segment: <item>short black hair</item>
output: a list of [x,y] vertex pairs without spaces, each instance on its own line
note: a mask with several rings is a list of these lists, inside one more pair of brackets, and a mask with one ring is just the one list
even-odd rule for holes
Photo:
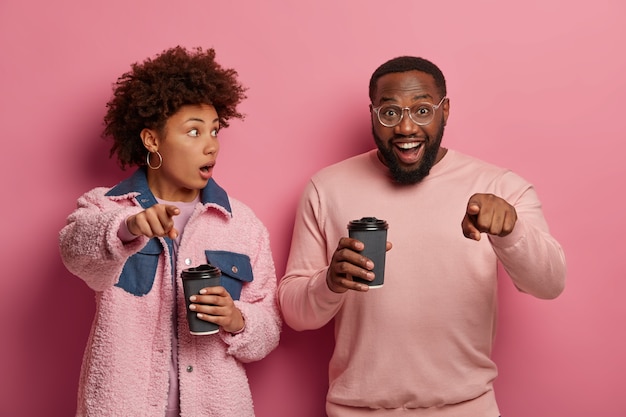
[[430,61],[420,57],[408,56],[400,56],[387,61],[378,67],[371,76],[369,86],[369,100],[373,102],[376,91],[378,79],[386,74],[413,71],[419,71],[431,75],[434,79],[436,87],[442,98],[447,95],[446,83],[445,78],[442,72],[435,64]]

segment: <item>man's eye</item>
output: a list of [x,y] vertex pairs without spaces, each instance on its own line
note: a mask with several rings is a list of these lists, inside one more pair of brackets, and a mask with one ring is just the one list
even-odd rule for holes
[[422,107],[418,107],[414,112],[414,114],[421,116],[425,116],[429,114],[431,110],[427,107],[423,106]]
[[199,130],[197,129],[191,129],[188,133],[190,136],[195,137],[199,136],[200,134]]
[[394,117],[398,115],[399,113],[397,109],[393,108],[387,108],[386,110],[385,108],[383,114],[389,117]]

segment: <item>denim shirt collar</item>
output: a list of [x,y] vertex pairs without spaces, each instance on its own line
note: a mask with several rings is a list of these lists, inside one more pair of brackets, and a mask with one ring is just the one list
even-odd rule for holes
[[[158,203],[148,186],[146,171],[146,167],[140,167],[132,175],[121,182],[106,193],[106,196],[120,196],[132,193],[137,193],[136,199],[144,209]],[[211,177],[206,187],[201,190],[200,199],[203,204],[211,203],[222,207],[232,215],[230,203],[226,191],[217,184]]]

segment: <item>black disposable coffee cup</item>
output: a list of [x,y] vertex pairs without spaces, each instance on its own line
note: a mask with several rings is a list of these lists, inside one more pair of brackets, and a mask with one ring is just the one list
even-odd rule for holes
[[348,227],[349,237],[359,240],[364,244],[364,248],[360,253],[364,256],[372,260],[374,267],[373,271],[375,275],[374,281],[368,281],[357,277],[353,277],[354,281],[368,285],[371,288],[379,288],[383,286],[384,280],[387,235],[388,223],[384,220],[380,220],[375,217],[364,217],[358,220],[353,220],[349,222]]
[[186,305],[187,317],[191,335],[207,335],[217,333],[219,329],[217,324],[202,320],[197,317],[197,313],[189,309],[191,303],[189,299],[192,295],[199,295],[200,290],[206,287],[218,286],[221,285],[221,270],[213,265],[208,264],[204,264],[196,267],[189,268],[182,271],[181,275],[183,286]]

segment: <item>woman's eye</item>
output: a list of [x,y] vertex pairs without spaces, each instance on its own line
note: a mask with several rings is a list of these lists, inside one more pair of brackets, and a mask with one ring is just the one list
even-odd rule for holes
[[218,135],[218,129],[213,129],[211,132],[211,136],[213,137],[217,137]]
[[199,136],[200,134],[199,130],[197,129],[191,129],[188,133],[190,136],[195,137]]

